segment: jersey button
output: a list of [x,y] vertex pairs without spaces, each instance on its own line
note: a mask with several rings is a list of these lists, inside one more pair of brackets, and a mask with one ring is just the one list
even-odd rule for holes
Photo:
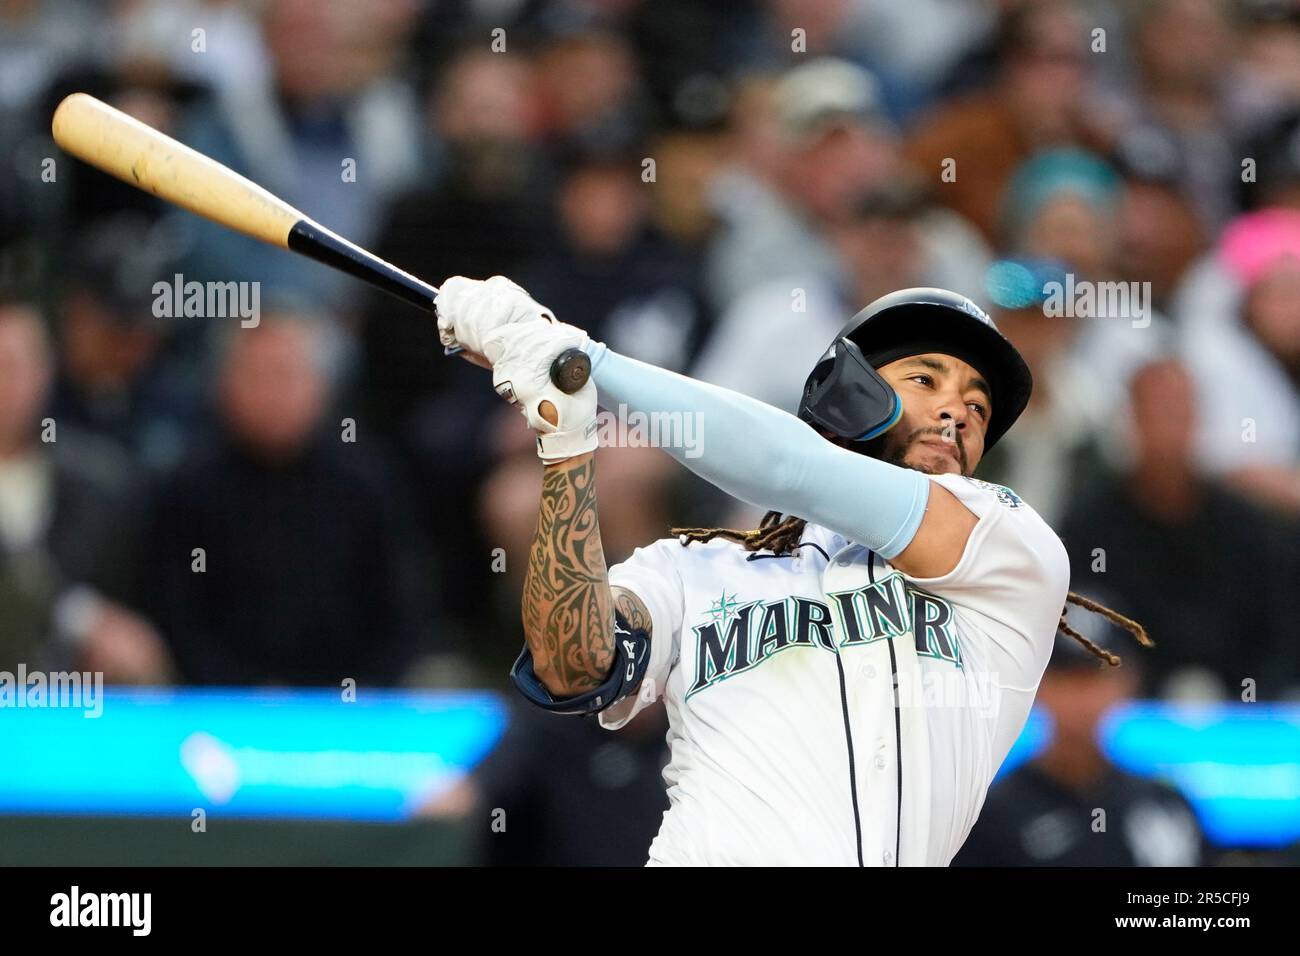
[[893,861],[893,856],[892,851],[885,851],[882,856],[883,863],[887,866],[892,865]]
[[877,754],[874,760],[874,764],[877,770],[884,770],[887,764],[886,758],[882,754]]

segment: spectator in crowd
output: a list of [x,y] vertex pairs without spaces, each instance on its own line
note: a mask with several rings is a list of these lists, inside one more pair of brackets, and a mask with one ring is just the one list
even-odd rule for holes
[[[853,220],[858,206],[894,202],[889,195],[915,194],[922,185],[900,162],[898,133],[880,112],[873,75],[844,61],[823,58],[787,72],[771,89],[759,83],[749,85],[735,106],[734,135],[749,168],[731,168],[719,174],[715,188],[722,223],[705,272],[713,302],[737,315],[752,315],[756,301],[740,302],[766,283],[787,282],[787,286],[851,289],[860,284],[853,272],[860,267],[834,237],[839,224]],[[918,196],[915,202],[917,237],[925,280],[981,297],[981,277],[992,255],[982,237],[959,216]]]
[[534,84],[537,130],[544,142],[558,146],[603,140],[626,141],[639,134],[644,123],[646,106],[637,62],[630,43],[618,32],[591,28],[561,33],[542,43],[535,59]]
[[[418,101],[396,72],[417,6],[407,0],[388,0],[360,5],[343,0],[271,0],[262,7],[260,25],[271,68],[266,85],[238,84],[221,87],[204,107],[193,110],[178,137],[201,152],[233,168],[352,241],[368,247],[377,235],[384,203],[413,183],[420,172]],[[200,280],[259,280],[324,307],[354,305],[359,290],[356,281],[286,251],[270,250],[255,240],[203,220],[194,220],[194,254],[185,271]]]
[[1000,263],[989,275],[990,291],[1006,309],[1007,333],[1027,346],[1037,388],[1023,423],[990,456],[985,466],[996,479],[1016,489],[1050,521],[1059,516],[1076,481],[1084,480],[1094,458],[1106,450],[1105,434],[1123,404],[1128,375],[1159,348],[1167,321],[1155,312],[1146,287],[1119,282],[1121,181],[1111,167],[1093,154],[1069,148],[1036,153],[1014,176],[1003,200],[1002,229],[1016,259]]
[[718,224],[710,198],[711,183],[728,160],[728,137],[716,128],[699,129],[673,128],[657,134],[650,144],[648,156],[654,158],[656,175],[651,196],[651,219],[656,228],[698,261],[703,260]]
[[1122,649],[1122,665],[1115,668],[1101,662],[1072,638],[1060,633],[1035,701],[1051,722],[1050,740],[1039,755],[993,784],[969,838],[954,860],[954,866],[1107,866],[1118,867],[1197,866],[1209,864],[1208,849],[1193,809],[1179,792],[1164,782],[1132,775],[1115,766],[1102,749],[1101,732],[1106,714],[1133,696],[1147,655],[1123,631],[1097,614],[1075,623],[1090,640],[1112,653]]
[[[656,0],[654,4],[633,0],[626,5],[627,16],[616,26],[635,48],[638,65],[650,103],[651,115],[661,130],[709,128],[723,122],[730,98],[729,81],[736,73],[747,72],[753,61],[751,51],[759,30],[763,11],[756,5],[724,4],[702,4],[694,0]],[[610,4],[602,5],[606,11],[613,9]]]
[[[105,45],[111,49],[109,59],[116,72],[134,77],[169,75],[176,81],[214,90],[264,87],[270,80],[269,59],[257,18],[257,4],[219,0],[137,0],[119,6],[106,28]],[[377,28],[394,4],[383,1],[370,7]]]
[[1066,0],[1014,3],[1003,19],[998,75],[989,87],[942,103],[910,133],[905,150],[907,158],[927,183],[935,183],[937,199],[973,223],[993,242],[999,238],[999,219],[1005,190],[1015,172],[1029,156],[1042,149],[1071,146],[1102,150],[1109,141],[1109,130],[1090,105],[1087,95],[1089,71],[1089,33],[1076,5]]
[[1116,277],[1128,283],[1149,283],[1153,310],[1167,316],[1174,307],[1174,295],[1189,269],[1208,246],[1208,234],[1181,187],[1183,160],[1174,144],[1167,137],[1138,135],[1121,138],[1113,159],[1123,182],[1118,214]]
[[1257,682],[1257,697],[1275,699],[1294,677],[1275,671],[1277,635],[1290,633],[1298,611],[1294,581],[1300,578],[1300,537],[1296,527],[1235,494],[1201,473],[1195,462],[1194,445],[1199,407],[1188,370],[1175,359],[1163,359],[1141,367],[1131,384],[1132,430],[1130,464],[1122,471],[1080,489],[1059,529],[1071,559],[1072,580],[1079,591],[1102,585],[1117,594],[1115,605],[1146,626],[1157,647],[1143,655],[1146,695],[1238,698],[1247,679]]
[[47,117],[38,115],[44,93],[61,72],[71,69],[92,56],[104,16],[96,7],[72,0],[0,0],[0,86],[5,93],[0,99],[0,155],[7,169],[33,128],[45,124]]
[[[1260,159],[1262,165],[1265,151],[1256,149],[1258,142],[1255,137],[1270,130],[1293,120],[1300,108],[1300,9],[1290,0],[1238,0],[1233,11],[1239,39],[1234,51],[1236,61],[1229,73],[1232,81],[1228,90],[1229,108],[1237,125],[1251,132],[1253,141],[1242,155]],[[1275,178],[1274,172],[1261,169],[1256,182],[1262,185]]]
[[1207,263],[1192,288],[1204,294],[1198,299],[1190,289],[1185,298],[1185,347],[1203,404],[1199,447],[1203,466],[1252,497],[1291,516],[1300,515],[1300,210],[1264,209],[1238,218],[1223,233],[1214,263]]
[[[904,72],[896,68],[896,62],[881,47],[888,42],[881,24],[869,22],[872,12],[862,0],[763,0],[760,20],[747,24],[743,17],[736,18],[740,59],[746,70],[759,71],[787,70],[813,58],[837,58],[870,72],[876,82],[880,108],[893,122],[905,122],[922,106],[927,88],[916,71]],[[950,8],[943,19],[948,22],[960,22],[967,10]],[[942,61],[943,51],[936,42],[935,58]],[[916,16],[923,17],[925,12],[917,11]]]
[[566,155],[556,190],[554,219],[557,234],[545,251],[521,267],[517,281],[559,316],[624,354],[670,369],[683,369],[692,358],[707,323],[697,267],[688,255],[649,223],[650,185],[642,180],[640,154],[629,145],[614,144],[607,148],[575,148]]
[[1117,213],[1121,183],[1114,169],[1093,153],[1074,149],[1049,149],[1034,154],[1015,172],[1003,196],[999,225],[1004,247],[1026,257],[1053,260],[1082,277],[1095,280],[1107,278],[1116,263]]
[[49,257],[40,279],[48,297],[47,306],[58,312],[58,293],[89,254],[91,236],[125,224],[147,224],[153,234],[148,250],[166,272],[151,278],[167,279],[184,264],[194,242],[186,227],[195,218],[166,201],[61,152],[49,139],[49,119],[63,98],[74,92],[84,92],[167,135],[185,138],[180,126],[206,94],[204,88],[180,81],[171,73],[146,70],[138,74],[122,63],[109,65],[94,59],[60,74],[45,95],[40,125],[32,131],[27,149],[50,158],[49,177],[33,177],[38,231]]
[[326,320],[292,313],[265,313],[256,327],[230,330],[220,374],[218,403],[222,429],[216,447],[193,452],[163,486],[156,499],[144,581],[153,613],[174,652],[182,680],[197,684],[339,685],[346,678],[373,685],[398,682],[420,652],[432,650],[428,566],[418,563],[418,530],[412,527],[405,489],[386,466],[382,446],[372,438],[323,424],[329,396]]
[[[965,60],[984,43],[993,41],[998,26],[999,4],[980,0],[919,0],[906,4],[893,3],[888,0],[863,0],[849,5],[852,13],[841,34],[848,33],[852,45],[865,53],[870,64],[887,76],[897,77],[911,95],[905,105],[916,108],[926,105],[956,73],[960,73]],[[904,114],[899,120],[911,119],[911,114]]]
[[[87,230],[78,262],[70,268],[71,276],[60,303],[59,342],[60,362],[50,411],[58,420],[113,439],[150,470],[161,471],[175,465],[199,424],[202,383],[197,369],[166,352],[173,319],[171,301],[174,277],[173,235],[164,223],[124,215],[100,223]],[[163,282],[167,308],[157,309],[156,282]]]
[[0,187],[0,290],[11,297],[30,299],[44,309],[51,304],[46,288],[61,264],[54,261],[68,246],[58,234],[63,216],[63,207],[56,197],[69,177],[69,164],[60,164],[60,181],[51,184],[47,168],[41,167],[52,156],[48,144],[51,91],[57,87],[59,78],[95,55],[97,40],[106,12],[75,0],[0,0],[0,168],[5,172]]
[[1237,39],[1229,15],[1229,5],[1217,0],[1151,0],[1135,5],[1131,30],[1136,58],[1135,83],[1126,87],[1124,101],[1115,104],[1119,129],[1129,134],[1139,131],[1170,138],[1183,160],[1181,186],[1207,229],[1216,230],[1235,212],[1236,186],[1242,171],[1239,143],[1247,121],[1233,106],[1230,94],[1233,77],[1223,66],[1224,59],[1231,56]]
[[132,544],[139,519],[133,495],[133,472],[125,455],[105,439],[79,432],[73,425],[42,415],[53,376],[53,352],[42,319],[32,306],[18,301],[0,302],[0,668],[13,674],[19,661],[32,669],[100,671],[109,683],[166,682],[171,670],[170,656],[153,626],[125,603],[130,589],[129,575],[137,556]]
[[[1074,0],[1074,6],[1084,30],[1088,70],[1086,98],[1090,117],[1103,129],[1107,129],[1105,99],[1108,91],[1121,90],[1132,84],[1133,61],[1132,42],[1129,27],[1132,4],[1129,0]],[[979,4],[990,18],[987,28],[966,36],[970,46],[962,60],[950,67],[940,81],[938,99],[958,100],[967,92],[989,87],[1000,73],[1015,17],[1035,5],[1024,0],[986,0]]]
[[821,225],[842,215],[857,197],[883,185],[899,172],[896,133],[883,111],[876,80],[866,71],[844,60],[822,57],[787,71],[770,92],[770,99],[762,88],[755,90],[756,103],[741,102],[737,134],[756,141],[757,152],[720,175],[714,189],[721,223],[706,265],[707,290],[714,308],[724,310],[757,284],[783,274],[813,275],[830,282],[842,282],[842,270],[828,240],[820,232]]

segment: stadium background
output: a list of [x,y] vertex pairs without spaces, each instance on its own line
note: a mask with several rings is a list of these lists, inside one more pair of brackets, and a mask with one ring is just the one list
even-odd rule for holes
[[[528,432],[478,369],[444,358],[428,318],[326,270],[163,206],[59,154],[47,131],[54,104],[73,89],[96,94],[253,178],[321,222],[422,277],[507,275],[612,348],[792,407],[805,374],[841,321],[874,296],[908,285],[950,286],[989,307],[1037,377],[1035,402],[980,475],[1013,486],[1060,530],[1074,562],[1074,586],[1145,622],[1160,646],[1148,654],[1123,645],[1129,679],[1093,689],[1119,706],[1097,727],[1109,762],[1182,791],[1207,836],[1206,863],[1296,862],[1300,828],[1300,656],[1296,646],[1300,532],[1300,7],[1286,0],[907,0],[554,0],[265,0],[261,2],[0,0],[0,670],[101,670],[111,684],[101,718],[57,710],[0,708],[0,858],[3,862],[640,863],[662,811],[663,715],[657,707],[620,734],[523,710],[505,675],[520,645],[517,596],[541,480]],[[611,563],[677,524],[751,522],[755,517],[691,479],[657,449],[625,447],[599,453],[601,527]],[[244,330],[237,315],[159,316],[157,282],[257,282],[261,322]],[[1132,283],[1143,313],[1051,316],[1036,292],[1069,283]],[[1053,715],[1038,713],[1010,762],[1018,765],[1049,737]]]

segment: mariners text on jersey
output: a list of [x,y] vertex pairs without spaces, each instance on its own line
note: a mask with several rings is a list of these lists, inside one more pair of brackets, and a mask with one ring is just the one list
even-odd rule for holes
[[1062,543],[1035,511],[1004,487],[955,475],[930,476],[958,497],[979,519],[956,568],[940,578],[910,578],[875,553],[811,524],[793,556],[751,553],[726,540],[685,546],[675,539],[657,541],[610,570],[610,583],[637,593],[653,619],[648,664],[639,690],[599,714],[602,725],[615,730],[660,696],[666,701],[671,759],[664,772],[671,804],[649,854],[651,865],[948,865],[975,822],[992,778],[1024,724],[1051,650],[1068,588],[1068,563]]

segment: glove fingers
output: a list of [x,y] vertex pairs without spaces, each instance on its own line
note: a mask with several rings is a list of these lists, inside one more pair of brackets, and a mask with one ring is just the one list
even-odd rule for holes
[[554,324],[556,320],[552,314],[529,296],[525,290],[504,276],[497,276],[481,281],[455,276],[445,281],[435,301],[440,341],[447,347],[459,346],[467,350],[491,357],[489,349],[485,347],[487,337],[502,326],[541,319]]

